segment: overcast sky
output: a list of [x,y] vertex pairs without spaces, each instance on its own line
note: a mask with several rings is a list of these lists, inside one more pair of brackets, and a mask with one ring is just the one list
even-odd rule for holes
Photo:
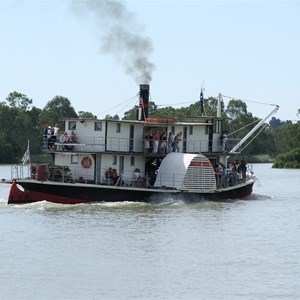
[[[164,106],[171,105],[177,108],[189,105],[198,100],[201,86],[205,88],[204,97],[216,97],[218,93],[243,100],[247,103],[248,110],[258,117],[266,115],[272,108],[269,104],[277,104],[281,107],[275,117],[285,120],[298,120],[297,112],[300,107],[300,60],[300,2],[296,1],[106,1],[76,1],[66,0],[54,1],[0,0],[0,101],[4,101],[10,92],[16,91],[24,94],[33,100],[33,105],[42,108],[57,95],[67,97],[76,111],[89,111],[101,118],[108,114],[121,116],[136,104],[140,83],[149,83],[151,98],[156,104]],[[230,98],[224,97],[226,105]]]

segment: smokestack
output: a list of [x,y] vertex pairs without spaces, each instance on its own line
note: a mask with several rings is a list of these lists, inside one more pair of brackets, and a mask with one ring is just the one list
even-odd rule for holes
[[150,88],[148,84],[141,84],[140,87],[140,97],[138,115],[138,120],[145,121],[146,118],[148,118],[149,98],[149,90]]
[[201,116],[203,116],[204,110],[204,104],[203,91],[201,87],[200,98],[200,112]]

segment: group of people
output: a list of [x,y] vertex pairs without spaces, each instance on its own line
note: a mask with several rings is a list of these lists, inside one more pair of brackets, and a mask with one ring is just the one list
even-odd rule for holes
[[[105,176],[107,180],[111,180],[111,183],[114,185],[123,185],[124,183],[122,179],[122,177],[120,177],[117,171],[117,169],[111,167],[110,166],[106,172]],[[139,168],[135,168],[135,169],[132,175],[132,179],[131,181],[133,186],[136,187],[144,187],[146,182],[146,177],[142,176]]]
[[232,186],[239,182],[239,181],[243,181],[246,180],[246,176],[247,166],[245,161],[243,160],[237,160],[233,162],[229,162],[226,167],[222,162],[221,164],[221,162],[215,165],[214,169],[216,178],[216,183],[218,188]]
[[69,135],[68,132],[61,131],[56,123],[54,127],[48,126],[49,125],[45,123],[43,131],[44,142],[44,146],[46,149],[53,150],[55,149],[55,143],[59,143],[63,145],[59,145],[57,149],[60,150],[72,150],[74,146],[70,145],[65,145],[63,144],[77,143],[77,140],[75,132],[73,130]]
[[179,152],[179,142],[181,141],[182,137],[182,132],[177,133],[175,137],[171,131],[168,136],[166,132],[164,131],[160,133],[159,130],[155,130],[154,132],[152,128],[149,128],[146,132],[144,136],[144,139],[145,153],[162,154],[164,154],[172,152]]
[[45,124],[43,129],[44,147],[50,150],[53,150],[54,148],[55,143],[56,143],[59,136],[60,131],[59,130],[58,124],[54,124],[56,125],[53,127],[47,125],[49,124]]
[[112,182],[115,186],[119,181],[119,179],[120,177],[116,169],[114,169],[110,167],[109,168],[106,173],[106,179],[108,179],[112,180]]

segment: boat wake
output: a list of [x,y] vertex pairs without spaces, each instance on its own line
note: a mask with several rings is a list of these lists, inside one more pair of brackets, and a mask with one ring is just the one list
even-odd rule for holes
[[264,195],[252,193],[252,194],[248,196],[247,200],[265,200],[272,199],[272,197],[268,195]]

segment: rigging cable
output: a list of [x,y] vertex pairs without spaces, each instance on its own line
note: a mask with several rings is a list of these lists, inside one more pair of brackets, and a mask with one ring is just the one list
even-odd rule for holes
[[244,146],[246,147],[244,147],[239,151],[242,152],[247,146],[248,148],[249,144],[251,144],[254,139],[264,130],[267,125],[267,123],[265,123],[262,127],[260,131]]
[[248,100],[234,97],[228,96],[222,94],[223,97],[228,98],[234,100],[240,100],[245,102],[249,102],[253,103],[266,105],[277,106],[276,104],[272,104],[259,101]]
[[100,115],[104,114],[109,111],[115,108],[120,107],[120,106],[125,104],[128,103],[127,105],[129,105],[129,102],[132,102],[133,99],[137,99],[135,98],[139,95],[138,94],[134,96],[114,106],[102,112],[101,113]]
[[256,120],[238,129],[234,131],[233,131],[227,135],[229,136],[234,134],[245,128],[246,128],[251,125],[255,123],[257,123],[262,119],[257,119],[259,120]]

